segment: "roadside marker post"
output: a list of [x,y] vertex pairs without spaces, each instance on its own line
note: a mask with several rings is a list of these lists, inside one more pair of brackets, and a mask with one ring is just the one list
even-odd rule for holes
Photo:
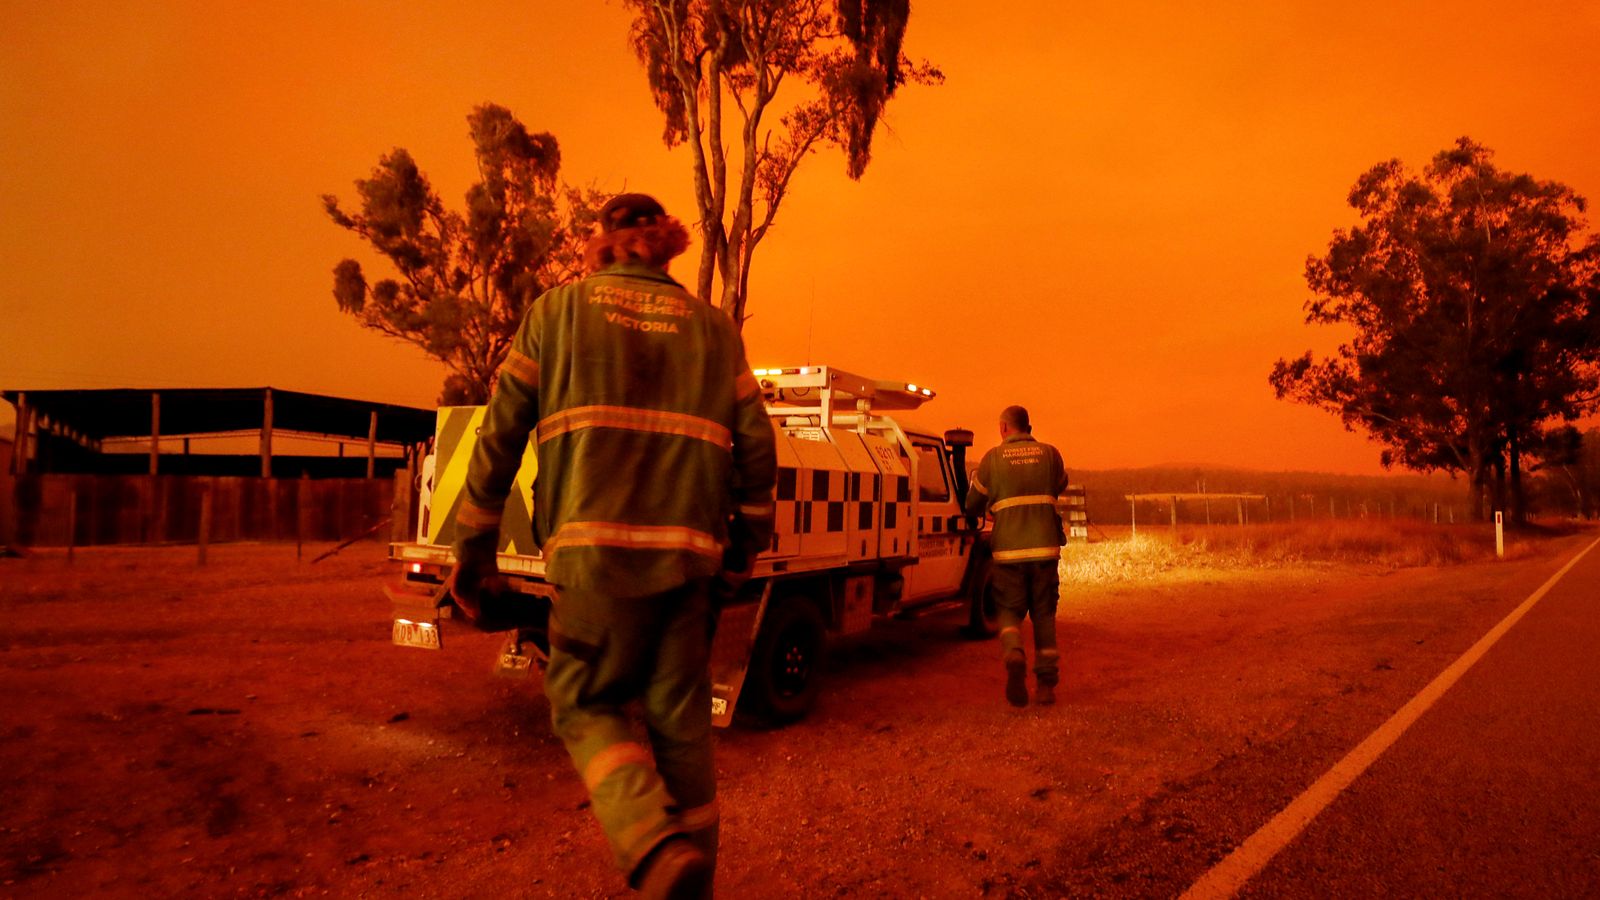
[[1502,511],[1495,511],[1495,528],[1496,548],[1497,558],[1504,559],[1503,515]]

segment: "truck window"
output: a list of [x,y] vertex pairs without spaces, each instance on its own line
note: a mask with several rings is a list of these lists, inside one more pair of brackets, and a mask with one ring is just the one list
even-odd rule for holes
[[942,448],[934,445],[916,444],[919,457],[919,489],[921,502],[944,502],[950,500],[950,492],[946,477]]

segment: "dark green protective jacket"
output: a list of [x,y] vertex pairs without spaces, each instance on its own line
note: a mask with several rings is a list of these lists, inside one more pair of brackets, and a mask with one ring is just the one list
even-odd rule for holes
[[985,454],[973,476],[964,508],[969,515],[992,515],[995,523],[992,536],[993,560],[1000,564],[1045,561],[1059,558],[1064,535],[1056,504],[1069,480],[1058,449],[1025,433],[1009,435],[1002,443]]
[[690,294],[663,271],[636,264],[618,264],[576,283],[549,290],[530,306],[503,365],[472,456],[457,520],[463,535],[495,527],[531,432],[537,441],[534,531],[546,559],[546,578],[554,584],[624,597],[657,593],[720,571],[731,519],[741,525],[742,539],[759,549],[770,542],[776,474],[775,436],[736,328],[725,314]]

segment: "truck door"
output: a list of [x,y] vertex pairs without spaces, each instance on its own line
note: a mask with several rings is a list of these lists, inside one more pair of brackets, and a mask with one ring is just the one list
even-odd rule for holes
[[913,601],[937,599],[954,595],[961,587],[966,561],[960,552],[962,546],[960,538],[949,530],[950,518],[960,512],[961,498],[954,496],[953,477],[947,452],[942,443],[936,439],[913,435],[912,441],[916,456],[916,473],[919,504],[917,518],[919,561],[907,571],[906,600]]

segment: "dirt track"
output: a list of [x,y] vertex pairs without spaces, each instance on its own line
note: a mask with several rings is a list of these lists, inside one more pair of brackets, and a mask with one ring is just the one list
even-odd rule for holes
[[[60,553],[0,562],[0,672],[5,692],[0,895],[236,895],[606,896],[623,893],[560,745],[551,737],[537,682],[498,681],[488,673],[496,639],[463,634],[438,655],[390,647],[381,582],[391,575],[374,544],[317,565],[295,563],[293,546],[213,546],[211,566],[197,570],[192,548],[82,550],[70,569]],[[835,647],[824,695],[809,720],[779,731],[719,731],[718,761],[725,820],[718,892],[725,896],[947,896],[1174,895],[1229,848],[1213,834],[1245,835],[1408,697],[1548,575],[1552,560],[1580,538],[1549,540],[1516,562],[1391,571],[1330,566],[1231,572],[1180,570],[1137,585],[1065,591],[1061,616],[1066,692],[1056,708],[1013,711],[1002,702],[996,644],[962,641],[951,617],[892,623]],[[1203,829],[1185,794],[1212,795]]]

